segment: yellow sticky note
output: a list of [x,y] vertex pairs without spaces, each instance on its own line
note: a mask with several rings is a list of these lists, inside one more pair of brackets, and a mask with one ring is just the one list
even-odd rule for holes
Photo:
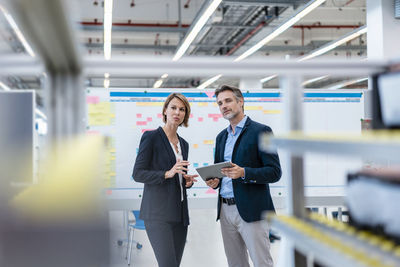
[[88,123],[91,126],[110,125],[111,123],[111,118],[107,114],[103,114],[99,113],[101,114],[89,114]]
[[244,108],[245,112],[247,110],[262,110],[262,106],[245,106]]
[[263,113],[266,114],[280,114],[281,112],[281,110],[264,110]]
[[200,107],[207,107],[208,105],[208,103],[206,102],[200,102],[196,104]]
[[136,105],[139,106],[163,106],[163,102],[136,102]]
[[204,140],[203,143],[207,145],[213,145],[214,143],[214,141],[212,140]]
[[198,144],[193,144],[193,146],[196,150],[199,146]]

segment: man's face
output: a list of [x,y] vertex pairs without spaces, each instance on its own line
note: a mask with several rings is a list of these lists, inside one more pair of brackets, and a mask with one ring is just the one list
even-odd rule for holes
[[218,94],[217,101],[220,111],[224,118],[228,120],[231,120],[236,117],[243,112],[242,105],[243,107],[243,101],[241,98],[238,102],[233,92],[227,90]]

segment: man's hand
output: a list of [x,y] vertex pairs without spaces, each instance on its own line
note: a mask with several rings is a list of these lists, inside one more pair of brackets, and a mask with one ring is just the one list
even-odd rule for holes
[[194,182],[197,182],[197,180],[193,178],[199,177],[197,176],[199,175],[194,175],[184,174],[183,177],[186,181],[186,185],[184,186],[188,187],[192,186]]
[[220,179],[216,178],[210,178],[212,179],[208,179],[206,182],[206,184],[210,187],[214,189],[219,185]]
[[226,168],[222,168],[221,171],[225,176],[231,178],[231,179],[235,179],[239,178],[244,177],[245,171],[244,173],[244,168],[241,167],[236,164],[232,163],[232,167]]

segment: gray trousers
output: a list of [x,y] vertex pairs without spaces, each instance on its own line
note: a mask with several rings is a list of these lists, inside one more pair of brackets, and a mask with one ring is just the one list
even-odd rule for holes
[[270,253],[269,228],[267,222],[263,220],[255,222],[247,223],[241,218],[237,209],[236,205],[228,205],[222,202],[221,211],[220,222],[225,252],[228,262],[229,267],[249,267],[248,252],[255,267],[273,267],[273,260]]
[[146,220],[145,223],[146,231],[150,242],[156,257],[159,267],[179,267],[182,257],[186,241],[187,231],[188,227],[183,225],[183,223],[172,223],[160,221],[152,221]]

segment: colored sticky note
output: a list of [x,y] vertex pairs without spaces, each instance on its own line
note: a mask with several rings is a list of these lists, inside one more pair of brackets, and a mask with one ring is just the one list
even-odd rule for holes
[[111,124],[111,119],[109,115],[110,114],[89,114],[88,121],[88,125],[92,126],[109,125]]
[[281,112],[281,110],[264,110],[263,113],[266,114],[280,114]]
[[199,165],[199,163],[193,163],[193,165],[196,169]]
[[193,118],[193,114],[191,113],[189,117],[192,118]]
[[216,190],[215,190],[211,188],[210,188],[204,193],[209,194],[216,194],[217,193]]
[[208,105],[208,103],[206,102],[199,102],[197,105],[200,107],[207,107]]
[[204,121],[203,120],[203,117],[199,117],[198,120],[200,122]]
[[204,140],[203,143],[207,145],[213,145],[214,144],[214,140]]
[[208,166],[210,164],[206,163],[203,163],[203,166]]
[[110,110],[111,106],[109,102],[100,102],[96,104],[88,104],[88,112],[89,114],[100,113],[110,113]]
[[142,133],[146,132],[147,131],[151,131],[155,129],[142,129]]
[[147,121],[150,122],[152,121],[152,117],[147,117]]
[[244,108],[245,112],[247,110],[262,110],[262,106],[245,106]]
[[136,102],[136,106],[163,106],[164,103],[162,102]]
[[162,114],[160,113],[158,113],[157,116],[157,118],[162,118]]
[[198,144],[193,144],[193,146],[196,150],[199,146]]
[[136,116],[138,118],[142,118],[142,114],[141,113],[137,113]]
[[213,121],[216,122],[220,119],[219,118],[215,118],[214,116]]
[[86,103],[91,104],[97,104],[99,101],[99,96],[87,96],[86,99]]
[[138,126],[142,126],[147,125],[147,121],[137,121],[136,124]]
[[214,95],[214,91],[207,91],[203,92],[209,97],[207,98],[212,98]]

